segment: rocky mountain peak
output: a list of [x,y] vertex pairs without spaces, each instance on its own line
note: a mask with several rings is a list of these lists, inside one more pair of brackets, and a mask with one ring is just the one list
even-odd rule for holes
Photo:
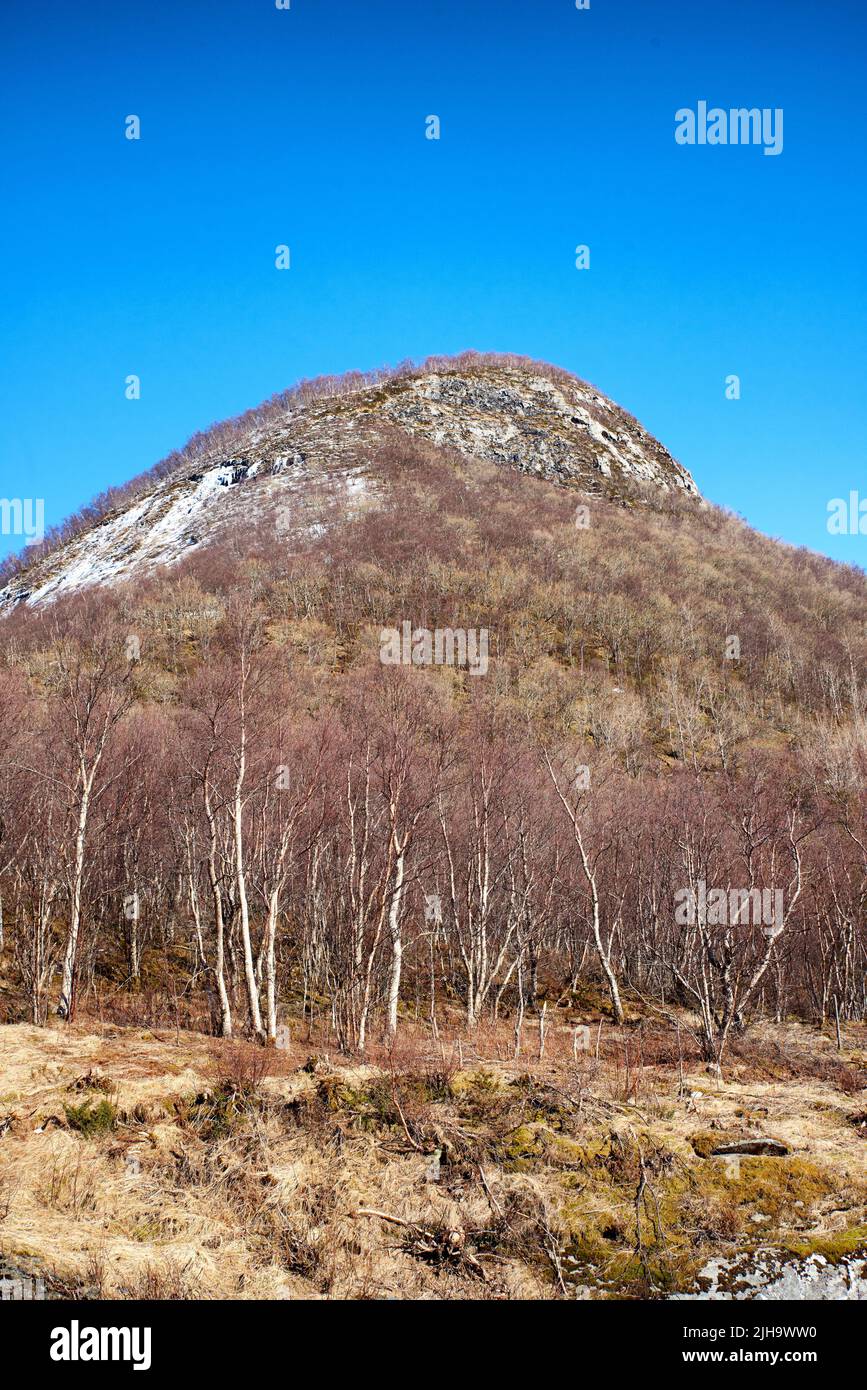
[[381,485],[375,467],[376,445],[398,433],[425,440],[434,448],[484,460],[593,494],[617,497],[632,488],[699,497],[692,476],[634,418],[588,384],[563,371],[517,358],[467,354],[455,359],[430,359],[421,367],[305,383],[240,417],[193,438],[186,448],[140,480],[135,480],[71,535],[37,549],[0,590],[0,609],[24,602],[36,605],[89,586],[132,577],[175,562],[229,527],[276,525],[279,531],[316,535],[352,512],[362,498],[370,505]]

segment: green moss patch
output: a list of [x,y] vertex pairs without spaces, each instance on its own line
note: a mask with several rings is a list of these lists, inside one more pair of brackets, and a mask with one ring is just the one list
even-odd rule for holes
[[102,1099],[98,1103],[88,1100],[77,1106],[64,1104],[64,1112],[68,1127],[86,1138],[95,1139],[103,1136],[114,1129],[117,1121],[117,1107],[106,1099]]

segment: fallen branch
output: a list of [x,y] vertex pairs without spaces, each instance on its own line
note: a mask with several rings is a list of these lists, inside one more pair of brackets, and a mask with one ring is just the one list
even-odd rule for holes
[[429,1231],[414,1222],[375,1209],[363,1207],[350,1214],[354,1217],[367,1216],[399,1226],[411,1232],[411,1240],[407,1247],[408,1252],[416,1257],[441,1263],[466,1264],[481,1280],[486,1278],[485,1271],[474,1253],[466,1247],[466,1237],[464,1232],[457,1228]]

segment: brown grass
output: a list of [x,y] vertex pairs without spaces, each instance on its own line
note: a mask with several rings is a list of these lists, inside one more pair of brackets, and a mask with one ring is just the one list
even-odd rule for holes
[[[726,1081],[715,1081],[688,1059],[681,1077],[661,1032],[607,1029],[595,1055],[572,1059],[570,1035],[551,1032],[543,1059],[506,1057],[509,1031],[440,1041],[406,1039],[363,1064],[333,1057],[311,1060],[306,1036],[284,1054],[203,1037],[110,1029],[100,1036],[82,1025],[48,1031],[15,1024],[0,1029],[0,1119],[12,1117],[0,1142],[0,1254],[6,1262],[45,1272],[50,1287],[69,1296],[175,1298],[549,1298],[586,1288],[591,1296],[650,1297],[688,1281],[708,1254],[741,1251],[760,1237],[784,1246],[851,1239],[866,1219],[863,1138],[842,1073],[858,1075],[862,1056],[856,1047],[838,1058],[829,1039],[794,1028],[765,1030],[763,1056],[788,1059],[785,1077],[763,1075],[759,1057],[742,1048]],[[739,1184],[728,1182],[719,1160],[699,1158],[692,1142],[698,1133],[777,1136],[791,1148],[790,1159],[748,1159]],[[119,1118],[113,1132],[89,1138],[68,1128],[63,1105],[110,1094]]]

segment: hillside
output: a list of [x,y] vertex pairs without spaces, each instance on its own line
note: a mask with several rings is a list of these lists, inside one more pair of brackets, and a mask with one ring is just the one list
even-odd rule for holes
[[[138,640],[143,654],[134,676],[146,694],[149,679],[168,689],[192,669],[237,587],[251,585],[270,620],[270,640],[299,656],[312,675],[363,665],[375,653],[379,630],[407,620],[423,628],[449,625],[488,630],[499,701],[580,732],[581,722],[595,740],[705,766],[725,764],[728,745],[824,746],[827,754],[849,758],[864,714],[867,588],[862,572],[766,539],[731,515],[702,502],[690,475],[628,415],[591,388],[555,369],[510,358],[504,364],[471,356],[382,377],[315,382],[206,433],[129,487],[132,497],[99,501],[69,524],[70,536],[49,538],[41,555],[27,550],[1,592],[8,640],[40,643],[54,598],[106,605]],[[36,624],[24,614],[44,609]]]
[[98,583],[139,576],[206,544],[233,526],[257,527],[276,506],[286,534],[313,532],[327,520],[310,507],[310,493],[322,487],[347,515],[369,486],[370,460],[394,434],[514,468],[537,477],[576,484],[594,494],[614,495],[633,484],[698,496],[692,477],[635,420],[587,384],[542,364],[470,355],[376,376],[372,384],[363,376],[315,382],[295,389],[240,418],[195,437],[184,451],[82,514],[64,545],[65,531],[25,557],[26,569],[0,592],[0,608],[23,600],[33,604]]
[[[731,1273],[739,1287],[851,1288],[862,1297],[864,1029],[867,1018],[866,576],[765,537],[701,498],[689,474],[629,416],[583,383],[537,363],[468,357],[300,388],[208,434],[86,511],[6,577],[0,645],[0,1019],[8,1056],[0,1113],[0,1251],[70,1287],[214,1297],[248,1287],[266,1296],[465,1295],[478,1284],[495,1296],[663,1297]],[[106,1210],[121,1274],[87,1271]],[[761,1145],[737,1175],[720,1174],[715,1141]],[[141,1168],[120,1171],[134,1143]]]

